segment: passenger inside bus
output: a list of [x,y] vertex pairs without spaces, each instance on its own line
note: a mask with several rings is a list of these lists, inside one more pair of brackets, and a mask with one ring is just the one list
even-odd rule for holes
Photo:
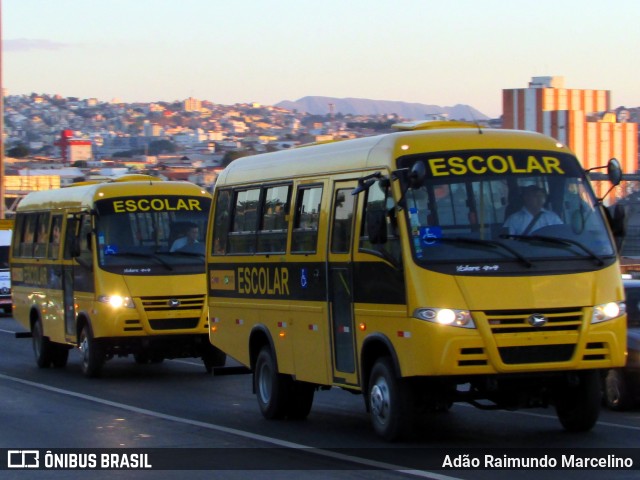
[[513,235],[526,235],[545,226],[558,225],[563,223],[560,217],[554,212],[544,208],[547,198],[546,189],[534,185],[530,185],[523,188],[522,199],[523,207],[511,215],[506,220],[503,227],[508,234]]

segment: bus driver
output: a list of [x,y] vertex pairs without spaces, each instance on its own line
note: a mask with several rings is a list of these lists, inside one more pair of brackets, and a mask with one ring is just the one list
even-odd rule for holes
[[526,235],[531,232],[546,226],[562,224],[563,223],[559,216],[554,212],[544,208],[547,196],[545,189],[534,185],[529,185],[524,188],[522,193],[523,207],[508,217],[503,226],[510,235]]

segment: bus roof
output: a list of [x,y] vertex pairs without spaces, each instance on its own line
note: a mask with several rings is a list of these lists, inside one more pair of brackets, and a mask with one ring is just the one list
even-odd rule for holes
[[127,196],[139,196],[171,193],[177,195],[210,195],[202,188],[189,182],[163,181],[154,177],[148,177],[153,180],[140,181],[136,179],[128,181],[111,181],[99,183],[92,183],[52,190],[33,192],[22,199],[17,208],[17,212],[68,208],[80,210],[92,209],[95,201],[104,198]]
[[[330,174],[368,169],[395,169],[395,158],[413,153],[505,148],[506,149],[530,149],[571,153],[569,149],[552,138],[535,132],[516,130],[470,128],[470,124],[458,125],[452,121],[451,128],[441,128],[425,129],[422,123],[417,123],[418,128],[381,135],[337,142],[315,145],[240,158],[232,162],[218,177],[217,185],[261,182],[298,176]],[[438,122],[444,126],[448,122]]]

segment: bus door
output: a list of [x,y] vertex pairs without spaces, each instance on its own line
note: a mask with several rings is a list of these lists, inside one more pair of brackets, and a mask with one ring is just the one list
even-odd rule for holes
[[353,284],[352,245],[355,208],[357,197],[350,194],[358,184],[354,181],[338,182],[334,184],[332,199],[330,239],[327,251],[329,308],[331,331],[333,375],[333,383],[359,385],[356,364],[354,320],[353,313]]
[[76,337],[75,316],[74,287],[74,264],[72,254],[72,246],[77,236],[78,220],[72,216],[69,216],[66,222],[63,235],[64,241],[64,245],[62,255],[62,284],[65,333],[68,341],[77,341]]

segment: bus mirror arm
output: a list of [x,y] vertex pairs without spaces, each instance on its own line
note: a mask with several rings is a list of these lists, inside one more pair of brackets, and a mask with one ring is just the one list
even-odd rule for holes
[[375,182],[377,180],[382,178],[382,173],[378,171],[364,177],[358,179],[358,185],[351,193],[351,195],[357,195],[363,191],[368,190]]

